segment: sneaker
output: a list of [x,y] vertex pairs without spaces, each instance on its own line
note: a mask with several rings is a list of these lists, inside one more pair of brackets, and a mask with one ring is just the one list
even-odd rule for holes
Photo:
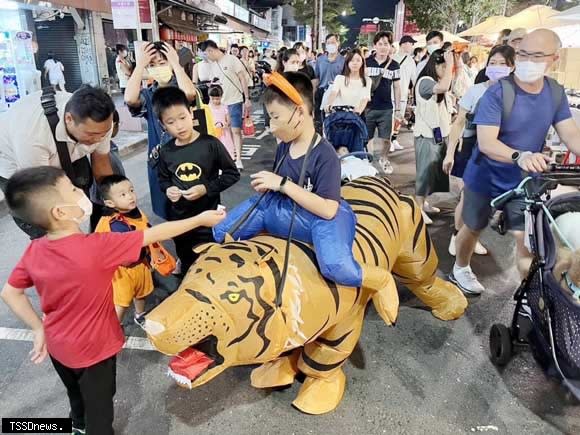
[[391,141],[390,144],[389,152],[391,153],[395,151],[395,147],[393,143],[393,141]]
[[237,160],[236,163],[236,167],[239,171],[243,171],[244,169],[244,168],[243,164],[241,160]]
[[[456,256],[456,235],[452,235],[451,239],[449,244],[448,251],[451,256]],[[474,253],[478,255],[488,255],[488,251],[480,242],[478,240],[474,250]]]
[[383,172],[388,175],[393,174],[394,170],[391,163],[387,158],[383,157],[382,156],[379,160],[379,164]]
[[391,149],[395,151],[403,150],[404,148],[396,139],[391,142]]
[[425,211],[422,210],[421,212],[423,217],[423,219],[426,225],[430,225],[434,223],[433,222],[431,218],[427,215]]
[[449,254],[454,257],[456,256],[456,236],[457,235],[453,234],[450,241],[448,249]]
[[173,272],[171,273],[174,275],[181,275],[182,264],[180,259],[177,259],[175,268]]
[[474,253],[478,255],[488,255],[488,251],[487,248],[482,245],[479,240],[478,240],[474,250]]
[[465,294],[474,295],[480,295],[485,289],[481,283],[478,280],[476,276],[472,271],[470,266],[460,268],[454,265],[453,272],[449,275],[449,279],[459,287]]
[[139,314],[135,313],[134,317],[134,321],[137,325],[142,326],[144,325],[145,319],[145,313],[141,313]]
[[432,206],[426,201],[425,200],[423,207],[423,211],[426,213],[433,214],[437,214],[441,212],[441,211],[439,208]]

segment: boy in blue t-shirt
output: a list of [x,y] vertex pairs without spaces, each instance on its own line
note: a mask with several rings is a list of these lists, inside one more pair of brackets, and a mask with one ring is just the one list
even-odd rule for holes
[[[288,73],[276,76],[276,80],[264,93],[264,101],[271,118],[271,130],[275,137],[281,141],[277,153],[273,171],[262,171],[252,175],[252,185],[258,193],[268,192],[248,221],[231,235],[235,238],[248,239],[264,231],[280,237],[288,237],[292,208],[297,204],[293,230],[294,239],[313,244],[317,259],[323,276],[341,285],[367,288],[379,291],[386,288],[391,279],[388,271],[356,262],[352,254],[352,246],[355,234],[356,218],[348,203],[341,200],[340,191],[341,173],[339,160],[332,145],[316,133],[312,113],[313,103],[312,99],[313,91],[311,81],[302,73]],[[253,197],[239,206],[230,213],[230,217],[214,229],[214,236],[217,242],[223,242],[227,233],[256,201],[258,197]],[[305,158],[307,158],[302,186],[299,182]]]

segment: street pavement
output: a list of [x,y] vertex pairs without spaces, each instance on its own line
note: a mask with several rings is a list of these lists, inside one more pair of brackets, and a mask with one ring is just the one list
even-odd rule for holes
[[[580,407],[558,383],[546,378],[528,351],[520,352],[503,371],[493,366],[488,358],[488,331],[493,322],[509,322],[513,311],[512,294],[517,284],[512,240],[487,230],[482,240],[491,252],[489,256],[475,258],[473,267],[487,289],[481,298],[472,298],[466,314],[454,323],[436,320],[406,289],[401,289],[402,305],[396,327],[387,327],[371,306],[368,311],[361,341],[345,366],[348,383],[344,398],[336,412],[321,416],[307,416],[292,408],[291,403],[299,388],[298,382],[287,390],[273,392],[252,389],[249,377],[252,367],[231,368],[206,385],[191,391],[177,387],[166,375],[168,357],[147,349],[145,340],[136,338],[131,349],[123,349],[118,358],[115,426],[118,433],[135,435],[192,434],[431,434],[464,433],[533,434],[580,433]],[[27,359],[31,344],[19,329],[26,328],[0,303],[0,417],[63,417],[68,415],[68,403],[64,388],[49,362],[36,366]],[[222,201],[229,209],[251,194],[248,174],[271,166],[276,144],[271,135],[259,139],[246,139],[244,149],[246,169],[240,182],[224,194]],[[439,196],[431,202],[444,210],[429,229],[440,258],[440,273],[447,274],[454,263],[447,250],[457,189],[455,194]],[[0,265],[0,281],[4,282],[27,245],[27,240],[5,213],[0,215],[0,233],[5,254]],[[405,132],[400,140],[407,148],[392,155],[395,171],[391,178],[402,192],[412,193],[415,173],[411,134]],[[148,195],[145,152],[143,148],[125,157],[126,171],[137,187],[140,205],[155,223]],[[156,304],[178,285],[174,278],[161,280],[148,305]],[[125,328],[127,336],[145,337],[139,328],[128,323]],[[30,294],[37,307],[37,295],[31,289]]]

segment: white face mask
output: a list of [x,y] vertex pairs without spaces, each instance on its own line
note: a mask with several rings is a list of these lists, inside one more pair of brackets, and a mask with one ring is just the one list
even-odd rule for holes
[[439,44],[430,44],[428,45],[427,46],[427,50],[429,55],[430,55],[435,51],[441,48],[441,45]]
[[326,50],[327,50],[329,54],[333,54],[337,53],[338,49],[338,46],[335,44],[327,44],[326,46]]
[[516,61],[516,65],[515,74],[518,79],[525,83],[531,83],[535,82],[539,80],[543,77],[548,66],[546,62],[539,62],[539,63],[528,61]]
[[169,65],[160,65],[162,66],[149,67],[147,68],[150,79],[151,78],[160,84],[165,85],[171,81],[173,75],[173,71]]
[[83,212],[82,216],[76,218],[72,218],[73,222],[74,221],[79,225],[85,222],[89,219],[93,212],[93,205],[89,198],[85,194],[78,200],[76,204],[70,204],[59,206],[62,207],[74,207],[78,206]]

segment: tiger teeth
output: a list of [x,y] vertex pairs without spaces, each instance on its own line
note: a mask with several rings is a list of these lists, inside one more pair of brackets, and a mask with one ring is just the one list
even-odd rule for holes
[[191,389],[192,387],[192,382],[186,377],[182,375],[180,375],[174,372],[169,368],[168,367],[167,375],[177,382],[179,384],[187,387]]

